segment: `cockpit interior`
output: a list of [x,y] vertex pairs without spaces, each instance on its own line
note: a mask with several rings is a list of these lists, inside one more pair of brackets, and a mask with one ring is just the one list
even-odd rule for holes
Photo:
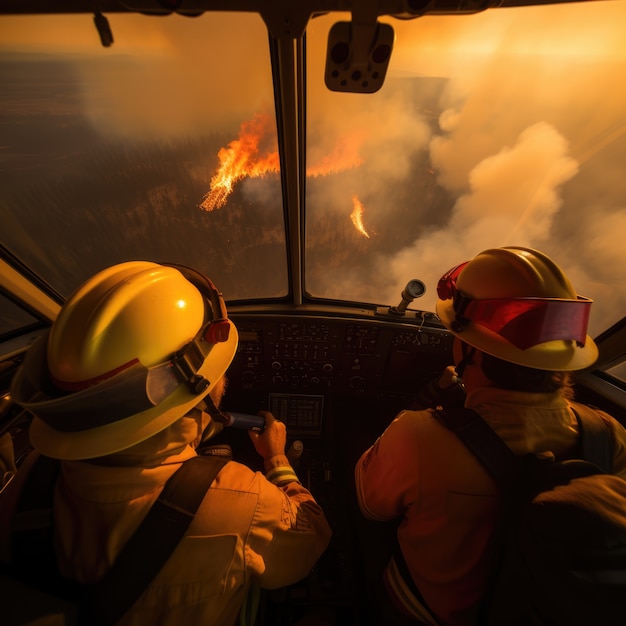
[[[286,423],[296,471],[324,508],[334,532],[330,547],[307,580],[264,596],[257,626],[306,624],[307,616],[331,611],[336,624],[373,626],[385,623],[375,603],[375,579],[362,560],[378,530],[360,516],[354,496],[354,463],[401,409],[417,408],[418,390],[452,363],[452,338],[435,313],[437,279],[448,269],[490,247],[520,245],[541,249],[559,262],[580,294],[593,300],[589,331],[601,351],[596,364],[576,377],[576,399],[598,406],[626,424],[626,284],[618,270],[626,265],[626,82],[626,1],[545,2],[530,0],[314,0],[290,1],[220,0],[2,0],[0,14],[0,434],[11,433],[17,466],[29,451],[28,415],[11,400],[10,381],[30,345],[49,328],[63,303],[82,282],[103,268],[129,259],[184,264],[208,275],[220,290],[239,333],[238,351],[229,370],[224,409],[249,415],[267,409]],[[225,429],[223,436],[246,463],[259,464],[246,432]]]

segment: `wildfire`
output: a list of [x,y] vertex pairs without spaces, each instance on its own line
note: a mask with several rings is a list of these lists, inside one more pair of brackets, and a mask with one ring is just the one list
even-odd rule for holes
[[[266,114],[256,114],[254,118],[241,124],[238,139],[230,142],[227,148],[223,148],[218,152],[219,168],[210,183],[210,190],[204,197],[200,207],[205,210],[210,211],[223,207],[237,182],[247,177],[262,177],[269,173],[277,173],[279,169],[279,157],[270,117]],[[307,168],[307,176],[316,177],[337,173],[360,166],[363,161],[359,154],[362,138],[359,134],[352,133],[339,139],[331,153],[323,157]],[[271,145],[271,150],[261,151],[261,145]]]
[[[210,190],[204,197],[199,206],[202,210],[213,211],[224,206],[237,183],[247,177],[258,178],[279,171],[279,157],[271,117],[267,114],[259,114],[241,124],[238,138],[230,142],[226,148],[221,148],[218,153],[219,167],[210,182]],[[307,176],[312,177],[324,176],[359,167],[363,162],[359,153],[363,138],[362,133],[354,133],[339,138],[332,151],[307,168]],[[350,216],[355,227],[361,235],[370,238],[363,225],[363,206],[355,194],[353,197],[353,210]]]
[[257,114],[253,119],[242,123],[238,139],[231,142],[227,148],[223,148],[217,153],[220,164],[217,172],[211,180],[210,189],[199,206],[208,212],[224,206],[236,183],[246,177],[258,178],[270,173],[279,171],[279,157],[278,152],[274,145],[272,150],[262,153],[260,149],[262,142],[267,143],[267,139],[271,126],[271,119],[269,115]]
[[317,164],[307,167],[307,176],[316,177],[335,173],[360,166],[364,162],[359,154],[360,142],[356,137],[343,137],[337,143],[332,153],[321,158]]
[[357,231],[367,238],[371,238],[364,226],[363,221],[364,208],[357,196],[354,193],[352,197],[353,205],[353,210],[350,217]]

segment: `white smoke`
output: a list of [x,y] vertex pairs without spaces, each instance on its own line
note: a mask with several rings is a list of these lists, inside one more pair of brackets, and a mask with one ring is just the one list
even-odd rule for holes
[[[421,278],[430,285],[436,285],[437,280],[446,269],[445,262],[451,266],[469,259],[482,250],[505,245],[524,245],[542,248],[550,232],[553,216],[561,207],[558,187],[577,173],[577,164],[567,153],[567,142],[555,129],[544,123],[538,123],[522,132],[514,146],[507,147],[478,163],[468,175],[468,191],[460,196],[455,204],[449,224],[416,241],[411,247],[403,250],[394,257],[390,265],[396,282],[409,275],[415,266],[415,259],[419,259]],[[437,163],[442,149],[455,140],[449,137],[432,140],[433,162]],[[430,297],[424,304],[432,311],[435,294],[431,292]],[[387,294],[390,300],[397,296],[397,291]]]
[[[433,311],[436,280],[445,270],[490,246],[527,245],[543,249],[563,267],[579,292],[595,300],[591,323],[597,330],[621,317],[626,307],[626,292],[617,274],[625,264],[626,184],[622,166],[626,158],[626,47],[624,35],[626,1],[563,3],[555,6],[496,9],[470,16],[435,16],[406,21],[384,18],[395,26],[396,40],[386,84],[379,94],[358,95],[330,93],[323,80],[328,29],[340,18],[334,14],[310,20],[308,38],[308,165],[332,151],[339,139],[354,143],[364,161],[353,178],[326,176],[322,184],[312,185],[307,210],[332,212],[337,220],[349,220],[353,192],[365,203],[364,225],[397,223],[394,191],[410,186],[411,158],[428,148],[433,168],[432,180],[457,198],[450,215],[427,215],[417,191],[411,208],[422,221],[422,229],[403,249],[376,249],[377,237],[368,240],[369,258],[350,260],[328,280],[328,272],[320,271],[324,291],[315,295],[370,301],[375,290],[377,302],[397,303],[403,286],[413,277],[425,281],[428,290],[418,307]],[[90,16],[72,17],[72,28],[64,31],[53,17],[7,19],[2,46],[27,40],[47,51],[64,50],[67,40],[103,60],[102,65],[85,64],[83,99],[95,128],[106,136],[170,136],[232,131],[235,138],[240,123],[271,107],[272,94],[266,31],[259,15],[211,14],[192,19],[180,17],[160,18],[116,15],[109,18],[116,41],[112,49],[101,49]],[[387,97],[394,79],[401,77],[446,79],[449,85],[437,105],[438,126],[400,90]],[[151,60],[137,72],[135,49]],[[209,42],[225,53],[224,58],[206,53]],[[233,43],[229,27],[237,20],[240,37]],[[120,63],[106,64],[114,56]]]
[[[335,279],[335,296],[368,301],[374,284],[383,303],[396,304],[408,279],[419,278],[427,284],[427,293],[414,307],[434,310],[436,281],[446,270],[491,246],[522,245],[538,248],[553,257],[570,278],[578,292],[595,300],[591,320],[592,335],[621,318],[626,307],[626,291],[614,274],[626,261],[626,247],[623,243],[626,185],[622,171],[626,150],[626,83],[616,78],[626,73],[626,47],[623,36],[626,2],[494,10],[470,17],[424,18],[417,23],[393,23],[398,39],[388,76],[444,77],[449,83],[438,105],[442,112],[430,141],[430,155],[437,182],[457,199],[446,224],[434,220],[420,231],[413,242],[394,253],[372,252],[376,262],[367,264],[368,275],[359,277],[358,267],[345,267]],[[384,147],[385,154],[412,153],[406,138],[395,146],[398,135],[378,133],[378,125],[370,126],[370,144]],[[395,185],[409,185],[411,180],[376,176],[370,168],[363,184],[370,193],[375,185],[391,191]],[[340,126],[342,96],[320,93],[315,98]],[[406,103],[406,112],[398,121],[417,113]],[[365,200],[365,226],[372,209]],[[394,206],[390,204],[384,207],[392,220]],[[373,150],[366,158],[378,160],[379,154]],[[421,211],[420,198],[415,198],[415,211]]]

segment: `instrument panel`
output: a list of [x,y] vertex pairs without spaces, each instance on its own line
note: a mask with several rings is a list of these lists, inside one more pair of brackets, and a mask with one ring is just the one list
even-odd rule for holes
[[[423,314],[408,321],[385,318],[338,315],[334,317],[326,311],[318,315],[298,314],[242,314],[231,311],[229,316],[239,330],[239,347],[228,371],[229,384],[224,401],[224,409],[254,414],[267,408],[287,426],[287,455],[302,482],[314,495],[327,516],[333,530],[331,544],[310,575],[300,583],[281,591],[280,598],[270,593],[267,604],[267,624],[292,623],[283,619],[320,605],[330,607],[341,624],[368,623],[361,614],[362,590],[369,573],[363,571],[362,554],[372,552],[371,542],[361,539],[362,518],[357,508],[354,483],[354,465],[360,454],[372,444],[391,419],[403,408],[411,408],[411,402],[425,382],[439,376],[445,367],[452,363],[452,337],[433,314]],[[240,437],[241,433],[223,432],[217,437],[231,446],[236,457],[253,467],[262,469],[247,437]],[[296,442],[300,445],[298,455],[292,459],[292,451]]]
[[428,323],[412,324],[385,320],[306,315],[250,315],[230,314],[240,334],[237,353],[228,371],[229,383],[226,401],[232,410],[244,410],[251,413],[265,408],[284,421],[292,434],[315,436],[321,434],[323,417],[331,401],[347,397],[390,402],[407,401],[423,382],[440,374],[444,367],[452,362],[452,337],[433,315]]

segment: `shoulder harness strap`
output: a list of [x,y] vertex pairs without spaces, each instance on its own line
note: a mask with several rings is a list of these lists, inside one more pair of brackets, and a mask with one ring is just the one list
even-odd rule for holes
[[[21,526],[13,531],[12,543],[14,564],[25,563],[29,582],[36,583],[33,579],[33,564],[45,559],[51,567],[50,575],[54,583],[47,580],[47,587],[55,592],[65,591],[66,598],[68,585],[72,587],[76,595],[82,594],[88,623],[99,626],[115,624],[132,605],[160,570],[184,535],[210,486],[221,469],[231,459],[218,456],[201,456],[186,460],[166,483],[161,494],[103,579],[94,585],[81,586],[64,579],[58,574],[52,539],[52,501],[59,462],[43,456],[36,460],[23,490],[17,515]],[[37,527],[24,523],[24,515],[40,519]]]
[[516,468],[516,458],[514,454],[489,425],[482,418],[474,409],[463,407],[456,409],[437,410],[436,414],[438,419],[448,428],[454,432],[466,445],[496,482],[501,486],[507,484],[514,473]]
[[[500,486],[505,485],[515,472],[517,460],[514,454],[510,449],[475,410],[464,407],[459,409],[436,410],[437,418],[463,441]],[[576,403],[572,408],[580,427],[581,457],[607,473],[611,473],[613,458],[613,432],[610,424],[597,410],[582,404]]]

